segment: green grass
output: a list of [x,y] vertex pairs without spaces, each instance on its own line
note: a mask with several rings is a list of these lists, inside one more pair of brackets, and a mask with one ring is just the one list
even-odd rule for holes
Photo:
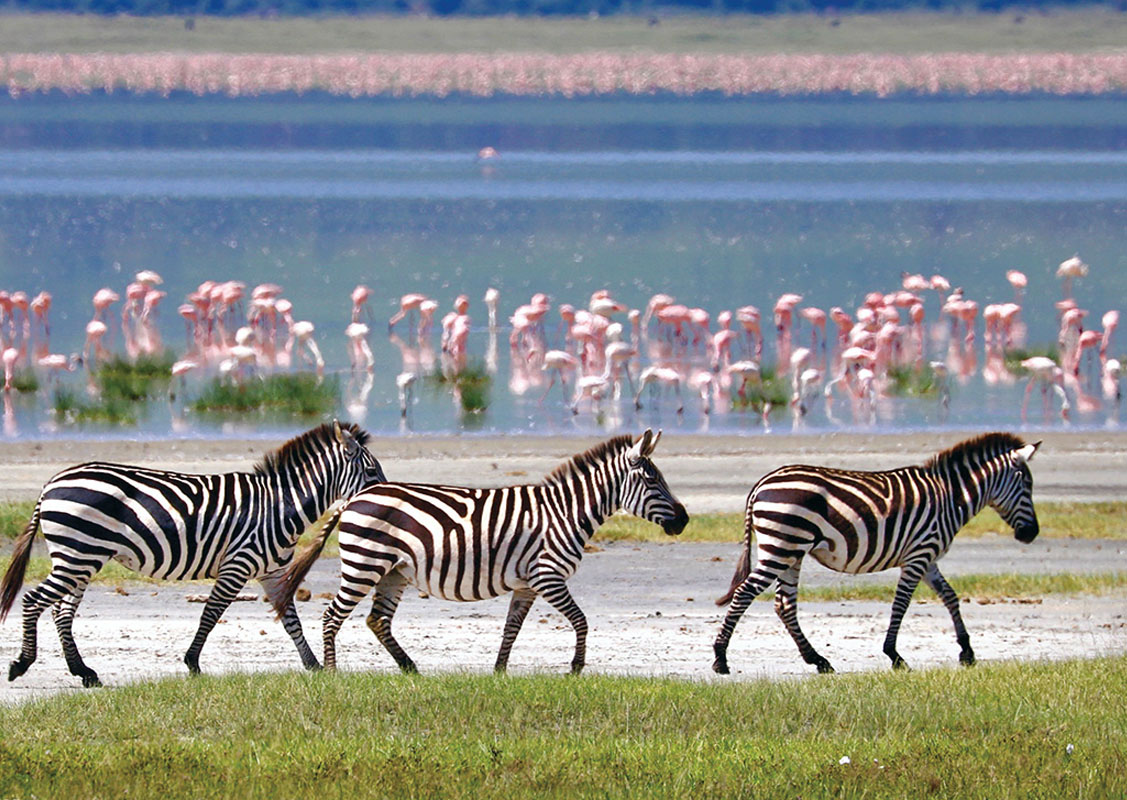
[[[1085,574],[975,574],[950,577],[949,582],[956,592],[965,601],[991,602],[999,600],[1031,600],[1054,594],[1087,595],[1106,595],[1127,591],[1127,572]],[[863,600],[891,602],[895,591],[894,582],[878,583],[861,579],[854,583],[850,582],[835,586],[808,587],[800,586],[799,593],[800,600],[821,601],[846,601]],[[937,595],[922,581],[914,596],[914,600],[937,600]],[[890,573],[889,577],[895,577],[896,573]]]
[[678,797],[898,798],[923,796],[1001,798],[1120,797],[1127,793],[1127,709],[1122,700],[1127,681],[1127,657],[1080,661],[813,677],[801,680],[703,683],[667,679],[611,677],[341,674],[284,674],[176,679],[54,697],[0,709],[0,795],[52,797],[311,797]]
[[1110,9],[1091,8],[1078,10],[1052,9],[1046,13],[898,13],[855,15],[786,15],[672,16],[650,26],[647,16],[615,16],[596,19],[570,18],[509,18],[339,17],[278,19],[197,17],[194,30],[187,30],[182,18],[44,14],[5,14],[0,29],[0,52],[270,52],[274,53],[531,51],[562,53],[591,51],[737,53],[814,52],[823,53],[964,51],[969,52],[1088,52],[1122,48],[1127,40],[1127,16]]

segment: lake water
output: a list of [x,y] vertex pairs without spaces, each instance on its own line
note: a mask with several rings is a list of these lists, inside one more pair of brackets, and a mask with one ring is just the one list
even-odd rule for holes
[[[502,323],[537,291],[580,308],[601,288],[635,308],[659,291],[712,313],[752,303],[764,311],[767,367],[776,353],[770,311],[780,293],[800,292],[803,306],[857,308],[868,292],[897,290],[902,272],[944,275],[981,306],[1014,297],[1004,272],[1015,267],[1028,275],[1024,314],[1030,345],[1050,345],[1057,338],[1058,263],[1078,252],[1092,270],[1073,287],[1090,329],[1127,297],[1127,105],[1122,98],[754,99],[623,98],[582,100],[349,100],[320,96],[250,100],[51,95],[0,100],[0,289],[53,293],[51,350],[81,351],[93,292],[104,285],[123,291],[138,269],[159,271],[168,294],[158,319],[166,343],[181,352],[187,345],[176,307],[204,279],[279,283],[299,319],[311,320],[330,371],[341,372],[352,415],[374,431],[596,432],[658,424],[673,430],[756,433],[766,430],[758,414],[732,410],[704,415],[689,397],[679,417],[670,398],[603,404],[599,413],[572,414],[556,393],[541,404],[542,386],[523,387],[510,366],[507,329],[497,332],[497,370],[486,413],[465,417],[446,393],[419,385],[406,424],[400,418],[395,378],[404,368],[404,354],[386,337],[386,322],[403,294],[420,291],[438,300],[440,317],[461,292],[471,297],[470,357],[484,360],[490,343],[482,297],[487,287],[498,288]],[[1019,428],[1025,378],[987,383],[978,368],[964,380],[953,380],[948,411],[932,396],[881,401],[874,420],[855,416],[841,400],[832,419],[817,402],[805,428],[874,426],[889,431],[930,426]],[[372,286],[374,373],[370,390],[349,377],[346,339],[351,289],[360,282]],[[56,435],[46,390],[15,399],[7,415],[9,436]],[[211,436],[219,423],[190,418],[177,424],[159,401],[136,429],[141,436],[164,436],[183,429]],[[1072,388],[1073,424],[1099,426],[1117,418],[1110,403],[1079,414],[1083,399]],[[303,423],[243,419],[222,423],[246,433]],[[1042,417],[1039,390],[1031,403],[1030,424],[1060,425],[1059,416]],[[792,415],[784,409],[768,418],[769,430],[791,431]],[[929,360],[948,356],[942,339],[930,340]],[[977,367],[985,363],[981,317],[976,330]],[[927,320],[938,321],[939,300],[927,293]],[[500,154],[486,162],[475,157],[487,145]],[[65,433],[100,435],[105,430],[62,428]],[[546,330],[555,335],[558,317],[553,309]],[[801,328],[795,344],[808,344],[809,329]]]

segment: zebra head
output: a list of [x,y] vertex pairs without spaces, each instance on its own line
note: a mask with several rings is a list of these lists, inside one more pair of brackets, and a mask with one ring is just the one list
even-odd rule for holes
[[667,535],[679,535],[687,524],[689,517],[683,505],[672,495],[662,474],[650,458],[661,436],[661,431],[656,436],[648,428],[626,453],[627,472],[621,490],[622,507],[629,513],[660,525]]
[[989,504],[1014,531],[1016,539],[1024,543],[1032,542],[1040,531],[1032,497],[1033,479],[1028,463],[1042,443],[1038,442],[1015,449],[1001,459],[1002,467],[994,482],[993,491],[988,500]]
[[342,425],[334,419],[333,424],[333,437],[338,447],[343,464],[337,483],[338,497],[348,498],[366,485],[387,481],[379,462],[366,446],[368,438],[367,432],[353,424]]

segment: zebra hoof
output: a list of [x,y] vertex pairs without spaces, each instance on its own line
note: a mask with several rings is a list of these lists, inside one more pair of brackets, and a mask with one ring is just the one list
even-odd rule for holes
[[892,660],[892,666],[894,670],[911,671],[910,666],[901,657],[897,656]]
[[103,685],[96,673],[92,671],[82,675],[83,688],[93,688],[100,687]]
[[817,672],[820,674],[834,674],[835,670],[828,661],[823,660],[816,663]]
[[17,659],[10,663],[8,678],[10,682],[23,675],[28,669],[32,662],[30,661],[25,662],[21,659]]
[[310,672],[319,672],[324,670],[320,663],[316,661],[305,665],[305,669]]
[[970,667],[975,665],[976,661],[974,654],[968,650],[961,652],[959,660],[961,665],[965,667]]
[[417,667],[413,661],[408,661],[399,665],[402,673],[411,675],[419,673]]
[[585,665],[583,662],[578,663],[572,663],[570,671],[570,675],[580,675]]
[[718,658],[713,662],[712,669],[718,674],[726,675],[730,674],[730,670],[726,660]]

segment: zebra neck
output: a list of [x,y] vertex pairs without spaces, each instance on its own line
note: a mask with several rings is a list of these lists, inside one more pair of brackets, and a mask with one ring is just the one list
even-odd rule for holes
[[266,515],[273,517],[274,527],[286,540],[295,543],[302,533],[322,515],[329,505],[324,498],[320,496],[314,487],[303,486],[301,482],[290,479],[283,475],[275,475],[267,485]]
[[561,529],[571,530],[584,543],[589,540],[596,530],[619,508],[618,493],[608,486],[602,476],[592,479],[574,475],[571,480],[559,485],[553,505],[556,508]]
[[951,537],[984,508],[991,493],[991,485],[995,472],[990,467],[990,463],[951,463],[943,465],[937,472],[943,486],[945,496],[940,504],[941,515],[945,517],[949,524],[942,526],[950,531]]

